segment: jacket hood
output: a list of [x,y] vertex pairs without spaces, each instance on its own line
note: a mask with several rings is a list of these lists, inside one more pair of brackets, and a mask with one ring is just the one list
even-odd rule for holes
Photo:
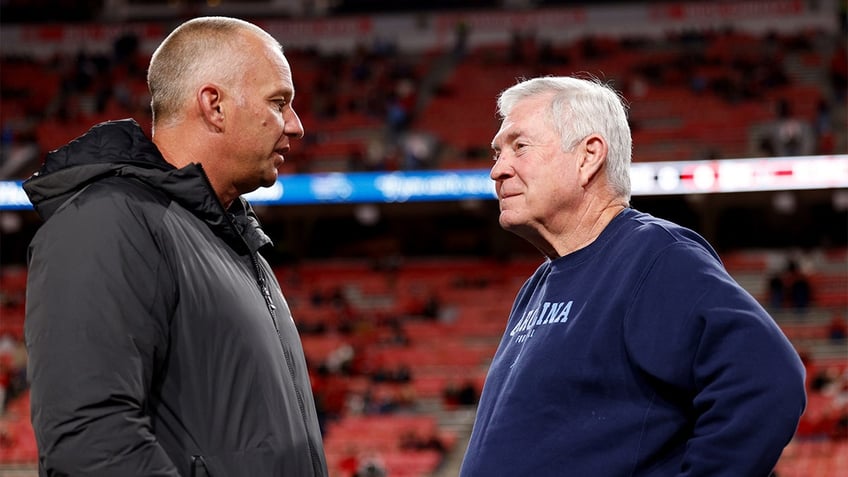
[[247,202],[240,197],[226,212],[217,198],[200,164],[194,164],[178,169],[164,159],[156,146],[145,134],[139,125],[132,118],[100,123],[81,136],[62,147],[48,153],[41,168],[22,185],[38,214],[46,221],[67,201],[90,184],[108,177],[121,176],[135,178],[161,191],[203,220],[215,231],[238,249],[243,249],[246,244],[252,252],[271,242],[261,229],[255,215]]
[[105,177],[119,175],[121,170],[128,169],[143,174],[152,170],[161,174],[176,169],[165,161],[154,144],[145,135],[142,130],[134,120],[110,121],[96,125],[83,135],[64,146],[48,153],[42,166],[31,178],[24,182],[23,187],[34,207],[44,220],[48,220],[59,206],[73,194],[80,191],[87,185]]

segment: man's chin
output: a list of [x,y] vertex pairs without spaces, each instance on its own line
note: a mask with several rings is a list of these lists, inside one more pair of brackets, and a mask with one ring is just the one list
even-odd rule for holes
[[501,209],[499,217],[499,223],[503,228],[508,230],[517,226],[523,225],[517,213],[513,210],[505,210]]
[[517,229],[518,229],[520,224],[517,224],[514,222],[504,218],[502,215],[499,220],[499,223],[502,229],[506,230],[511,232]]
[[269,177],[263,178],[263,179],[259,185],[259,187],[270,187],[274,185],[275,185],[278,176],[274,175],[273,177]]

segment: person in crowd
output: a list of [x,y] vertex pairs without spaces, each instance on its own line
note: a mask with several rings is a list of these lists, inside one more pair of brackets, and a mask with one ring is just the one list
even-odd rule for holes
[[848,321],[842,312],[838,310],[834,310],[830,321],[827,330],[828,339],[836,343],[844,341],[848,338]]
[[774,310],[778,310],[786,306],[790,307],[800,314],[806,312],[812,300],[812,286],[808,275],[803,269],[797,260],[790,258],[783,269],[775,271],[769,276],[767,285],[768,291],[768,305]]
[[386,466],[380,453],[375,451],[376,452],[369,452],[360,457],[357,470],[354,477],[386,477],[388,474]]
[[796,260],[791,260],[787,263],[785,281],[788,291],[791,306],[798,312],[803,313],[808,309],[812,298],[812,288],[809,277]]
[[786,300],[786,284],[784,280],[784,270],[775,270],[767,276],[767,297],[768,306],[773,310],[779,310],[784,307]]
[[570,77],[539,77],[518,83],[501,93],[497,104],[502,123],[493,140],[494,164],[491,170],[500,207],[499,224],[535,246],[546,258],[520,289],[487,376],[460,476],[560,475],[701,476],[768,476],[792,436],[805,406],[804,369],[798,354],[761,305],[728,275],[712,246],[694,231],[630,208],[630,163],[632,142],[623,101],[614,89],[594,79]]
[[93,127],[89,132],[47,156],[42,168],[23,186],[44,222],[30,244],[25,332],[31,382],[32,421],[38,446],[40,475],[130,476],[272,475],[323,476],[329,475],[303,351],[289,308],[269,265],[258,250],[271,244],[243,194],[273,183],[293,140],[303,137],[303,127],[292,105],[295,94],[290,66],[277,40],[255,25],[235,18],[203,17],[185,21],[167,36],[151,57],[148,74],[153,120],[152,140],[133,120],[110,121]]

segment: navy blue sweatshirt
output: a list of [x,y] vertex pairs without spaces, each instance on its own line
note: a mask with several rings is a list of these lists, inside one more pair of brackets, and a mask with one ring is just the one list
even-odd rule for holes
[[543,476],[663,476],[755,477],[768,475],[793,434],[805,406],[804,369],[798,355],[767,312],[727,274],[713,248],[696,232],[627,208],[616,217],[592,244],[567,256],[544,262],[519,290],[503,337],[488,373],[469,446],[461,469],[461,477]]

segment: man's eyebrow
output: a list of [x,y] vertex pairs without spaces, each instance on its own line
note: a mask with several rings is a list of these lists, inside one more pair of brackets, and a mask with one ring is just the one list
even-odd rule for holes
[[[507,144],[512,142],[518,138],[523,135],[523,131],[519,130],[514,130],[506,133],[506,135],[502,137],[502,142]],[[493,149],[495,147],[495,143],[493,140],[492,145]]]
[[283,100],[288,103],[293,102],[295,95],[293,90],[289,89],[281,89],[275,91],[269,95],[269,99],[273,101]]

